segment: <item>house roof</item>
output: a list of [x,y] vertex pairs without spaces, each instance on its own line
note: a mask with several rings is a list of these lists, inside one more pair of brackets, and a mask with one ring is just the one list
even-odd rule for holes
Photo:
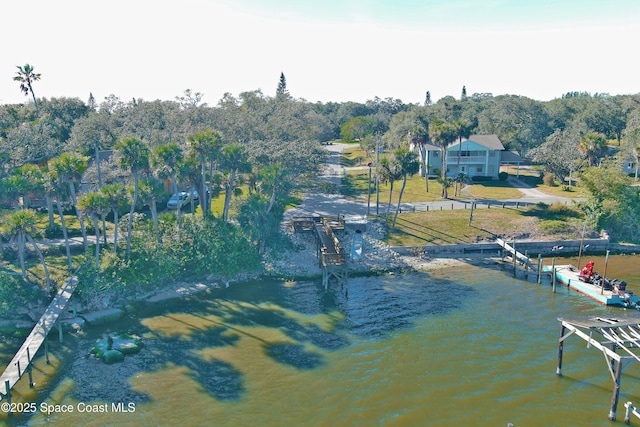
[[487,148],[495,150],[503,150],[505,149],[503,145],[496,134],[489,135],[472,135],[467,139],[481,145]]
[[500,154],[501,162],[502,163],[521,163],[524,161],[518,153],[514,151],[503,150]]

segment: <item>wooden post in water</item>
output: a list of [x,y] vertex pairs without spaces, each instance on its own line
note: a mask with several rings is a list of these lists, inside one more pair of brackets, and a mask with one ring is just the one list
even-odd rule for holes
[[612,422],[616,420],[616,414],[619,397],[619,393],[621,384],[622,360],[618,360],[615,375],[615,382],[610,412],[609,414],[609,418]]
[[551,275],[552,273],[552,290],[554,294],[556,291],[556,276],[555,261],[555,257],[553,257],[552,262]]
[[516,263],[517,259],[516,252],[517,254],[516,247],[516,241],[514,237],[513,244],[513,256],[512,254],[513,260],[513,273],[515,278],[517,273],[516,268],[517,264]]
[[525,256],[527,259],[527,261],[524,266],[524,275],[526,281],[528,278],[528,259],[529,261],[528,254],[528,250],[525,250]]
[[601,295],[603,295],[604,287],[604,280],[606,280],[607,268],[609,259],[610,251],[608,250],[606,251],[605,266],[603,276],[603,282],[601,288]]
[[541,280],[542,264],[542,259],[541,254],[538,255],[537,270],[538,268],[537,283],[540,284],[541,284]]
[[34,384],[33,382],[32,371],[32,362],[30,354],[30,350],[28,346],[27,349],[28,366],[27,368],[29,379],[29,384],[30,388],[33,388]]
[[60,321],[59,323],[58,321],[59,342],[62,343],[63,341],[62,326]]
[[45,361],[47,365],[50,365],[50,363],[48,349],[48,337],[49,336],[45,337],[45,343],[44,341],[45,349]]
[[11,396],[11,392],[10,381],[6,379],[5,384],[6,394],[5,394],[8,404],[9,409],[7,412],[9,417],[13,416],[12,415],[11,406],[11,400],[12,402]]
[[564,324],[562,324],[560,332],[560,336],[558,352],[558,363],[556,373],[556,375],[561,376],[562,376],[562,361],[563,355],[564,339],[563,339],[565,332],[565,328]]

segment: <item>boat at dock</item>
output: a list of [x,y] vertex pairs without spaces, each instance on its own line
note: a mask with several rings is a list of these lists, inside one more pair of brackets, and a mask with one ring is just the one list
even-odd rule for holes
[[[615,279],[609,279],[593,271],[593,262],[590,262],[581,270],[572,265],[555,265],[555,277],[558,282],[590,298],[603,305],[616,306],[640,309],[638,296],[626,289],[626,282]],[[544,266],[543,271],[551,275],[553,266]]]

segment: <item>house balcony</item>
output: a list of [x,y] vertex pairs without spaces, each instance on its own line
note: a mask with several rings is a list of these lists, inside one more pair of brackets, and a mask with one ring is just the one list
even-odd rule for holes
[[449,154],[447,157],[447,164],[457,164],[459,159],[459,164],[485,164],[488,159],[484,156],[462,156],[458,157],[457,155],[453,154]]

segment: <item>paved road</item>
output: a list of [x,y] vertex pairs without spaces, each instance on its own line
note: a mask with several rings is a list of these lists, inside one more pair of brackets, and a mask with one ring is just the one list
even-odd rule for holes
[[[366,197],[362,199],[352,199],[339,195],[319,194],[311,193],[305,195],[302,204],[285,212],[285,221],[293,216],[306,216],[313,215],[334,216],[338,215],[357,216],[366,216],[368,211],[370,215],[375,215],[377,211],[382,214],[386,212],[387,206],[386,202],[381,201],[377,210],[374,195],[372,195],[370,206],[367,210],[367,202]],[[476,208],[486,208],[490,206],[502,205],[513,206],[527,204],[545,203],[550,204],[558,203],[567,204],[573,204],[575,199],[549,195],[533,187],[514,177],[509,177],[509,183],[523,193],[523,197],[500,200],[496,199],[473,199]],[[401,203],[401,211],[417,211],[463,209],[470,209],[472,199],[450,199],[437,201]],[[366,167],[345,168],[339,165],[340,153],[350,144],[336,144],[325,146],[330,153],[327,166],[320,179],[331,181],[337,185],[341,185],[341,177],[347,170],[360,169],[368,169]],[[396,205],[392,205],[392,212],[395,212]]]

